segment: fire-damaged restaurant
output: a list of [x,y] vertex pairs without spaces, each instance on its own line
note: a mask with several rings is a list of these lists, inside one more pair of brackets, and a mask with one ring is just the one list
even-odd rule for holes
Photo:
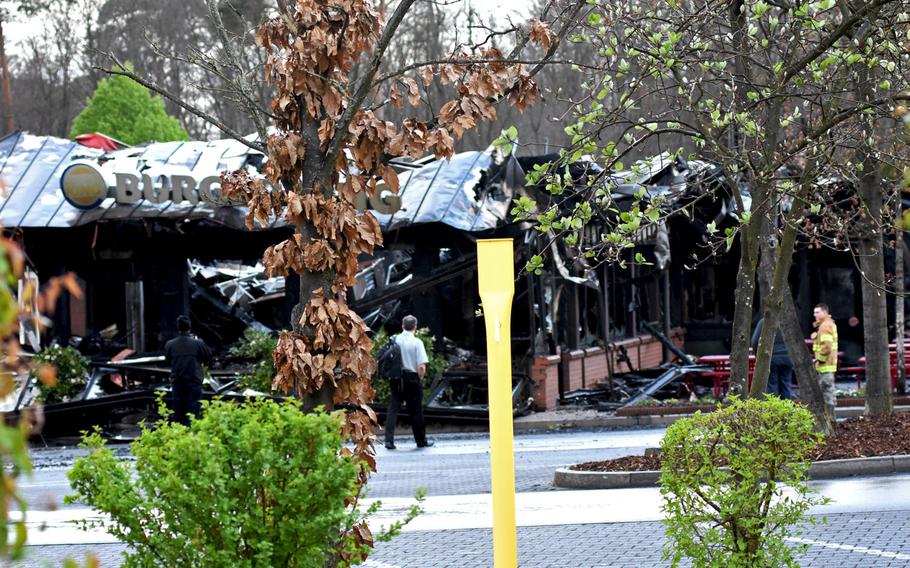
[[[715,255],[707,248],[709,226],[733,226],[738,214],[724,172],[711,162],[658,156],[632,171],[617,173],[613,199],[620,209],[642,191],[674,208],[690,210],[637,237],[635,252],[646,255],[647,265],[588,264],[571,245],[510,218],[513,199],[527,195],[545,207],[551,196],[525,182],[525,172],[558,157],[554,155],[506,157],[490,149],[457,153],[450,161],[428,159],[393,163],[402,178],[398,195],[380,191],[359,204],[379,219],[385,243],[373,256],[360,258],[360,272],[347,300],[374,331],[398,332],[402,315],[413,313],[434,338],[434,349],[448,367],[433,381],[426,398],[428,419],[447,421],[483,421],[487,413],[483,325],[476,278],[476,240],[486,237],[515,239],[516,294],[513,306],[514,402],[516,412],[550,409],[561,404],[591,404],[609,410],[661,390],[704,388],[696,355],[729,353],[738,251]],[[227,202],[219,193],[219,172],[241,168],[259,173],[265,156],[234,140],[176,142],[117,148],[97,135],[80,142],[16,132],[0,140],[0,175],[6,188],[0,202],[2,229],[25,247],[30,277],[40,281],[72,271],[85,292],[81,297],[62,295],[43,335],[22,329],[23,344],[33,352],[53,343],[74,346],[93,362],[85,390],[71,400],[45,406],[47,435],[73,433],[97,424],[112,436],[146,416],[155,405],[155,393],[167,387],[167,371],[160,356],[165,342],[176,335],[176,317],[189,314],[194,332],[218,353],[207,381],[208,396],[242,397],[252,394],[237,385],[238,368],[228,352],[249,327],[273,334],[286,327],[299,294],[295,277],[269,277],[259,261],[265,248],[286,238],[292,229],[277,219],[269,228],[245,229],[245,204]],[[848,255],[799,247],[790,278],[807,336],[814,303],[826,300],[841,325],[841,344],[849,361],[862,356],[861,302],[858,276]],[[26,383],[3,404],[4,411],[16,412],[28,406],[34,390]],[[522,268],[534,254],[545,257],[542,274],[529,273]],[[597,165],[581,161],[573,166],[579,176]],[[599,239],[599,227],[592,223],[584,239]]]

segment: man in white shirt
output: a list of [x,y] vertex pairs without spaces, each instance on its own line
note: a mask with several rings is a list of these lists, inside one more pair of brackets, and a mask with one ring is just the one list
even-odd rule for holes
[[397,417],[402,401],[406,403],[417,448],[433,446],[434,442],[426,438],[423,410],[423,391],[422,386],[428,361],[428,357],[423,343],[415,334],[417,327],[417,318],[412,315],[406,315],[402,321],[403,332],[390,339],[398,344],[401,350],[402,370],[401,381],[395,380],[390,381],[391,395],[385,425],[385,447],[390,450],[395,449],[394,435]]

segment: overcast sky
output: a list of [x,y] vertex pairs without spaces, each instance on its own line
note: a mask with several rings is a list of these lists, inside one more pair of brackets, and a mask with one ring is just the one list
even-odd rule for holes
[[[475,10],[481,14],[501,18],[511,17],[517,21],[527,18],[534,0],[470,0],[470,4],[474,6]],[[5,22],[3,26],[7,42],[7,48],[10,53],[15,54],[17,50],[17,43],[29,35],[32,27],[38,25],[33,20],[24,22]],[[141,38],[137,37],[137,41],[141,41]]]

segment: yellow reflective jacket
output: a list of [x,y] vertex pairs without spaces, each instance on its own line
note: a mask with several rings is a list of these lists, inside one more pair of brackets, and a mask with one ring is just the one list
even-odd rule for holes
[[812,334],[813,344],[813,350],[816,370],[820,373],[834,373],[837,369],[838,341],[837,327],[832,318],[830,316],[819,322],[813,324],[818,330]]

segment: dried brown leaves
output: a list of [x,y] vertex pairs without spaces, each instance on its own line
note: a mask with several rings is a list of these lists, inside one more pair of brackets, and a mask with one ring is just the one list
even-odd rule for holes
[[[357,256],[363,253],[371,254],[376,246],[382,243],[380,227],[371,213],[360,213],[344,198],[334,197],[327,199],[319,193],[309,193],[302,195],[290,192],[287,199],[288,206],[286,212],[288,222],[298,225],[305,223],[312,227],[318,236],[305,244],[299,234],[285,242],[270,248],[264,261],[268,271],[285,275],[289,269],[300,273],[300,260],[305,258],[305,267],[312,272],[334,271],[337,283],[347,286],[354,285],[357,269]],[[301,254],[296,261],[291,254]]]
[[266,226],[270,223],[272,216],[279,217],[283,211],[285,206],[284,194],[267,185],[263,180],[252,178],[247,170],[223,171],[221,177],[221,185],[222,195],[230,199],[244,200],[248,201],[248,213],[246,219],[246,225],[249,230],[254,229],[254,223],[258,222],[261,226]]
[[544,50],[548,50],[555,37],[555,35],[546,23],[539,20],[540,19],[536,19],[531,22],[528,34],[530,40],[535,43],[540,45]]
[[[309,333],[282,332],[275,354],[275,362],[277,373],[274,386],[286,392],[294,392],[298,394],[312,394],[322,388],[325,383],[331,383],[334,388],[334,402],[366,407],[373,400],[374,393],[369,379],[375,370],[375,362],[370,353],[372,344],[367,334],[367,329],[362,319],[342,301],[330,295],[325,295],[323,289],[317,289],[305,308],[300,323]],[[367,410],[367,417],[376,418],[372,410]],[[372,437],[363,444],[372,445]]]
[[[388,159],[400,156],[418,158],[430,153],[440,159],[453,156],[455,140],[482,121],[496,119],[495,102],[507,96],[520,109],[534,102],[538,91],[523,65],[508,62],[497,49],[458,55],[458,62],[427,66],[394,77],[388,87],[388,99],[393,106],[422,106],[424,90],[435,82],[452,89],[456,98],[445,104],[436,118],[425,122],[412,117],[394,125],[367,108],[347,109],[353,94],[352,70],[375,47],[383,26],[380,15],[370,0],[295,0],[284,12],[260,25],[255,38],[266,54],[266,79],[274,88],[272,107],[278,132],[267,137],[268,159],[264,172],[268,182],[253,179],[245,170],[222,174],[222,191],[228,197],[245,199],[249,204],[248,227],[280,217],[300,229],[293,237],[268,249],[263,257],[268,274],[298,273],[327,283],[311,296],[292,332],[283,332],[274,355],[277,372],[274,387],[302,395],[313,394],[331,384],[335,403],[350,405],[345,431],[354,443],[353,452],[363,464],[362,483],[376,466],[372,448],[377,419],[368,406],[374,395],[370,380],[375,368],[367,326],[344,302],[344,288],[355,283],[359,254],[370,253],[383,241],[378,223],[370,213],[358,213],[353,205],[359,194],[372,193],[380,182],[396,192],[400,182]],[[555,37],[544,22],[534,21],[529,28],[529,39],[547,49]],[[338,154],[332,179],[313,179],[312,172],[326,172],[329,148],[338,146],[339,138],[344,151]],[[373,542],[366,525],[356,528],[350,536],[361,543]]]

